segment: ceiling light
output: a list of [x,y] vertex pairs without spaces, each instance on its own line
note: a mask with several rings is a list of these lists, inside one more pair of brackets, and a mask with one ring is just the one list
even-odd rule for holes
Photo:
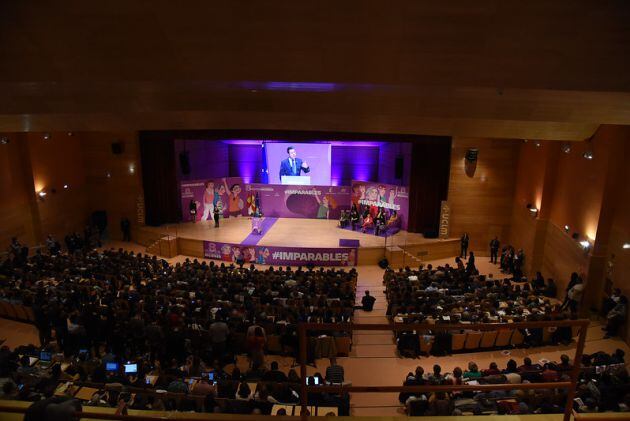
[[622,246],[623,249],[630,249],[630,243],[624,243]]
[[583,153],[583,157],[588,160],[592,160],[593,158],[593,152],[590,150],[588,150]]
[[540,147],[541,145],[539,141],[535,141],[534,144],[536,147]]
[[568,233],[570,229],[571,228],[567,225],[565,225],[564,228],[565,232]]
[[567,154],[571,152],[571,145],[568,143],[563,143],[561,147],[562,152]]
[[111,178],[112,177],[111,172],[108,171],[106,174],[107,179],[108,178]]
[[135,172],[135,166],[134,164],[130,164],[129,167],[129,172],[130,174],[134,174]]
[[43,138],[45,140],[49,140],[50,138],[51,137],[49,133],[44,133]]
[[69,187],[69,185],[68,184],[64,184],[63,187],[64,189],[68,189]]
[[69,131],[68,133],[67,131],[67,135],[70,136],[68,137],[73,136],[73,132]]
[[591,246],[590,245],[589,241],[585,240],[580,241],[579,243],[582,247],[583,249],[587,249]]

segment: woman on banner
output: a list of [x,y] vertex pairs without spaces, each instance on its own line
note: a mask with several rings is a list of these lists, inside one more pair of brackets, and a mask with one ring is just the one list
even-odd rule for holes
[[316,218],[321,219],[329,219],[330,212],[330,208],[336,209],[337,205],[335,199],[331,195],[327,194],[321,200],[317,194],[314,194],[315,197],[319,205]]
[[205,182],[205,189],[203,195],[203,203],[204,207],[203,214],[201,220],[204,221],[208,220],[214,212],[215,195],[214,182],[209,180]]

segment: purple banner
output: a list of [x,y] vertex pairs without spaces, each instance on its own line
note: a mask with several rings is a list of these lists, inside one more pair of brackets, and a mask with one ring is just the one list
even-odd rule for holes
[[253,196],[249,196],[245,191],[245,186],[241,177],[232,177],[230,178],[221,178],[206,180],[185,181],[180,184],[182,212],[184,221],[193,221],[193,215],[191,208],[191,202],[195,203],[196,207],[196,220],[212,220],[215,207],[219,209],[220,215],[224,218],[253,214],[255,203]]
[[372,218],[376,218],[380,207],[384,211],[388,219],[393,216],[399,220],[400,227],[405,230],[407,229],[407,222],[409,202],[409,191],[408,187],[404,187],[380,183],[357,181],[352,181],[352,195],[351,200],[353,205],[356,205],[358,210],[368,210]]
[[228,262],[236,263],[242,258],[244,263],[251,263],[280,266],[302,266],[311,263],[317,266],[357,266],[357,248],[310,248],[263,246],[250,246],[210,241],[204,241],[204,258],[222,260]]
[[350,188],[346,186],[306,186],[259,184],[252,184],[245,187],[247,194],[258,194],[261,211],[266,216],[277,217],[300,218],[339,219],[342,210],[350,210]]

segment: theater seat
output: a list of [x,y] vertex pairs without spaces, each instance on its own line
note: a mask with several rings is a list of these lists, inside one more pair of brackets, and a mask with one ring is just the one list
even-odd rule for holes
[[524,338],[523,334],[517,329],[515,329],[511,339],[511,345],[515,346],[519,346],[523,344]]
[[467,337],[465,343],[465,349],[470,350],[479,348],[480,342],[482,337],[482,333],[480,332],[471,332],[466,335],[468,336]]
[[481,338],[480,347],[485,349],[494,347],[495,343],[498,333],[498,331],[494,330],[496,331],[484,331]]
[[431,335],[419,335],[420,347],[420,352],[429,356],[431,352],[431,350],[435,341],[435,336]]
[[498,347],[504,347],[509,346],[511,342],[510,341],[514,330],[502,329],[497,332],[497,337],[495,341],[495,346]]
[[340,337],[335,337],[335,341],[337,350],[337,355],[340,356],[345,356],[345,357],[349,356],[349,354],[351,350],[351,344],[352,346],[351,338],[348,336],[342,336]]
[[456,351],[463,350],[467,335],[466,333],[462,333],[460,334],[452,334],[452,348],[451,346],[452,351]]

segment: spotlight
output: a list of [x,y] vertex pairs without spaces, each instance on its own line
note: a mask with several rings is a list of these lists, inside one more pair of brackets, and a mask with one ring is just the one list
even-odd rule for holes
[[571,152],[571,145],[568,143],[563,143],[561,147],[562,152],[567,154]]
[[541,145],[539,141],[535,141],[534,143],[535,147],[540,147]]
[[582,246],[582,248],[586,250],[586,249],[590,248],[590,244],[589,241],[585,240],[583,240],[578,243]]
[[624,243],[622,246],[623,249],[630,249],[630,243]]
[[135,166],[134,164],[130,164],[129,167],[129,172],[130,174],[134,174],[135,172]]
[[583,157],[588,160],[592,160],[593,158],[593,152],[590,150],[588,150],[583,153]]
[[106,174],[107,179],[108,178],[111,178],[112,177],[111,172],[108,171]]
[[564,226],[565,233],[568,233],[570,229],[571,228],[567,225]]
[[69,185],[68,184],[64,184],[63,187],[64,189],[68,189],[69,187]]
[[49,133],[44,133],[43,138],[45,140],[49,140],[51,136]]
[[9,143],[9,138],[5,136],[1,137],[0,138],[0,144],[5,145]]

